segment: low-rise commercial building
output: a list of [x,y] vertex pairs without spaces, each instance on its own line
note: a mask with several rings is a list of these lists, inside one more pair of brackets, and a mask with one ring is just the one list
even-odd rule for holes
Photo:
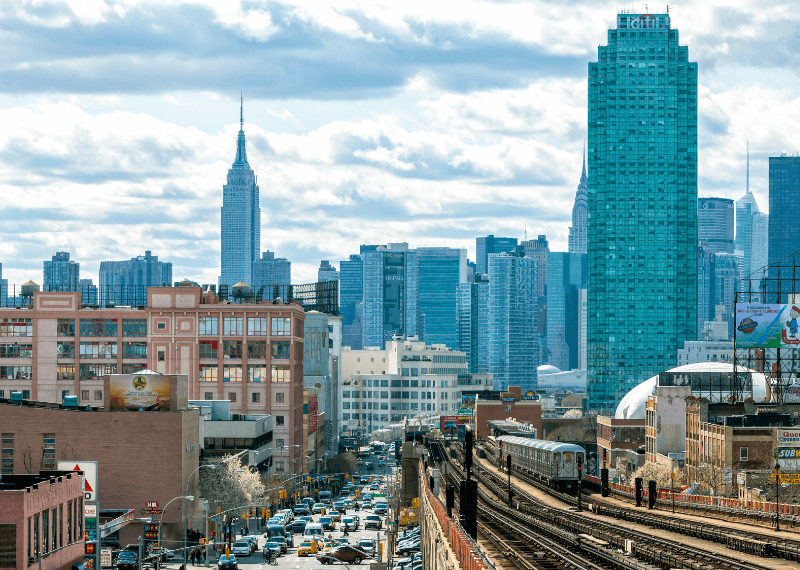
[[608,416],[597,416],[597,464],[598,468],[618,469],[628,462],[628,451],[637,449],[645,444],[645,419],[626,419]]
[[477,439],[486,438],[491,432],[490,421],[511,419],[528,424],[534,428],[537,434],[542,434],[542,414],[541,403],[527,395],[523,395],[521,387],[517,386],[510,386],[507,391],[502,393],[500,400],[483,400],[479,399],[475,402],[474,421]]
[[84,480],[78,472],[46,470],[36,474],[4,474],[0,480],[0,568],[22,570],[30,569],[59,570],[84,562]]

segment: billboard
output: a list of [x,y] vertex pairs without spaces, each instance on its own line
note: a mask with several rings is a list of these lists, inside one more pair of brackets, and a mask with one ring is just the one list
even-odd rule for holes
[[171,376],[152,374],[112,374],[110,378],[110,411],[168,411],[170,407],[170,382]]
[[458,425],[467,424],[472,420],[472,415],[460,415],[456,416],[440,416],[441,428],[442,434],[452,434],[456,433]]
[[317,427],[318,396],[309,396],[309,402],[308,429],[309,434],[317,432]]
[[746,303],[748,304],[736,304],[736,348],[798,348],[800,344],[800,305]]
[[778,431],[778,446],[783,448],[790,447],[800,447],[800,430],[796,429],[785,429]]
[[61,471],[82,471],[84,474],[84,494],[85,502],[89,503],[93,503],[97,502],[98,461],[57,461],[57,469]]

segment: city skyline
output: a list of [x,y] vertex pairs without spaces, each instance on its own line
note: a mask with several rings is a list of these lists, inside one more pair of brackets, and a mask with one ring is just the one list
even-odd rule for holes
[[[220,185],[230,164],[240,89],[248,99],[249,161],[270,189],[261,201],[282,207],[264,212],[262,246],[292,260],[294,282],[313,282],[320,259],[343,260],[362,243],[408,242],[411,247],[465,247],[474,260],[474,237],[492,234],[521,238],[526,224],[532,235],[546,234],[553,251],[565,251],[576,182],[579,177],[587,114],[586,67],[614,21],[618,6],[610,3],[497,5],[475,1],[456,14],[429,7],[387,5],[375,12],[357,3],[331,10],[271,4],[263,8],[207,8],[202,4],[125,6],[100,2],[77,13],[57,3],[38,11],[14,4],[0,14],[8,30],[0,104],[0,116],[7,128],[0,136],[0,181],[6,193],[3,266],[11,284],[40,275],[41,260],[68,250],[86,275],[96,276],[101,260],[129,258],[148,248],[175,264],[175,276],[213,284],[218,277]],[[768,156],[800,148],[793,108],[800,90],[786,24],[800,16],[785,3],[759,7],[745,3],[717,7],[702,2],[671,9],[683,43],[691,45],[700,69],[698,194],[738,199],[744,190],[745,140],[751,140],[751,187],[759,204],[767,205]],[[225,45],[225,66],[204,56]],[[186,23],[204,31],[202,42],[180,28]],[[285,66],[298,70],[291,79],[280,74]]]

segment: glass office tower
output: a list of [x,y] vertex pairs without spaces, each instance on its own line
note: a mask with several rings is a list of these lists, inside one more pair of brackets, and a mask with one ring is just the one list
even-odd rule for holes
[[587,341],[589,407],[613,409],[631,387],[661,371],[674,367],[679,346],[696,338],[697,286],[697,64],[688,61],[688,47],[679,45],[678,30],[671,29],[669,14],[617,14],[617,27],[608,31],[608,45],[598,47],[598,63],[589,63],[589,106],[588,129],[589,150],[588,321]]
[[[797,231],[797,221],[800,214],[800,156],[783,153],[778,157],[769,157],[769,190],[768,251],[769,275],[768,290],[774,293],[780,291],[780,300],[771,296],[770,301],[783,303],[796,301],[789,301],[789,295],[796,294],[800,290],[798,270],[794,266],[795,262],[800,264],[800,255],[793,255],[800,250],[800,235]],[[751,259],[751,270],[758,269],[752,267]]]

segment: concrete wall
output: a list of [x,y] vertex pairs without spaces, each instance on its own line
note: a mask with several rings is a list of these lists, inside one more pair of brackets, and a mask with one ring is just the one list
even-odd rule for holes
[[685,447],[685,398],[691,395],[691,386],[678,386],[676,387],[658,387],[656,391],[656,452],[665,455],[672,453],[684,452]]

